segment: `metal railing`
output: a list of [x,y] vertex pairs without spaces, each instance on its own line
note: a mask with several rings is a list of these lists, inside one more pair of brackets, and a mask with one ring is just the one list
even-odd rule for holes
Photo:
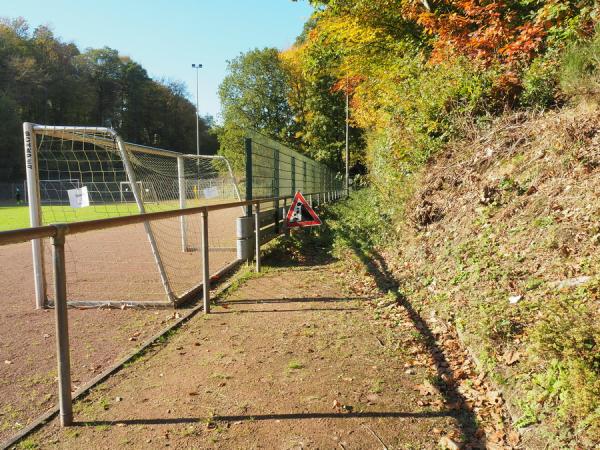
[[[202,231],[201,235],[203,270],[202,278],[203,308],[206,314],[210,313],[210,285],[208,227],[209,212],[238,207],[246,207],[249,214],[254,216],[254,233],[255,247],[254,256],[257,272],[261,271],[260,250],[261,242],[265,242],[265,236],[261,236],[261,228],[266,228],[259,204],[283,201],[285,206],[292,196],[265,198],[156,212],[62,224],[55,224],[31,228],[19,229],[0,232],[0,246],[25,242],[37,239],[50,238],[52,243],[53,278],[55,298],[55,314],[58,369],[59,405],[59,415],[61,427],[73,424],[69,338],[68,325],[67,277],[65,259],[65,244],[68,236],[98,230],[104,230],[129,225],[147,223],[151,221],[200,214],[202,218]],[[333,191],[306,194],[311,200],[316,199],[317,204],[335,201],[344,195],[342,191],[337,189]],[[275,217],[275,233],[268,236],[267,241],[281,234],[278,224],[279,219]]]

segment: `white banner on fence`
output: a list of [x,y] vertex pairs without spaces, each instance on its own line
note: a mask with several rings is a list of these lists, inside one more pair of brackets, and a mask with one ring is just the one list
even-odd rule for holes
[[215,198],[219,196],[219,191],[217,187],[211,187],[203,189],[204,197],[207,199]]
[[68,193],[70,205],[73,208],[81,208],[89,206],[89,199],[88,190],[86,186],[75,189],[71,189],[67,191]]

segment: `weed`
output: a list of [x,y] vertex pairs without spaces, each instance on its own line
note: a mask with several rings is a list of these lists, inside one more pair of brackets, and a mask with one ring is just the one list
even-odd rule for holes
[[219,373],[214,373],[210,376],[213,378],[223,380],[228,380],[232,378],[230,375]]
[[527,291],[531,291],[537,289],[544,284],[543,280],[535,278],[529,278],[526,283],[525,288]]
[[76,430],[71,428],[69,428],[64,430],[64,434],[67,439],[76,439],[78,436],[79,438],[79,431]]
[[533,221],[533,225],[539,228],[546,228],[554,224],[554,220],[553,217],[549,216],[545,216],[543,217],[539,217],[534,219]]
[[375,393],[382,393],[383,391],[383,387],[385,383],[383,380],[379,379],[375,380],[374,380],[370,388],[370,392]]
[[302,369],[306,366],[300,362],[296,361],[290,361],[288,364],[288,369],[293,370],[297,370]]
[[19,443],[16,448],[20,450],[32,450],[40,448],[38,443],[32,438],[27,438]]

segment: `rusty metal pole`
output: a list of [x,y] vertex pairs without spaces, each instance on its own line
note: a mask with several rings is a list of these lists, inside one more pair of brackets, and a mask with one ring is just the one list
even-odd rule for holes
[[208,212],[205,208],[202,212],[202,229],[201,242],[202,250],[203,272],[203,300],[204,314],[210,314],[210,284],[209,261],[209,253],[208,230]]
[[60,423],[62,427],[72,425],[73,421],[70,364],[70,357],[68,327],[67,297],[66,286],[65,245],[65,236],[66,226],[58,225],[56,235],[52,238],[53,250],[54,282],[55,298],[56,335],[59,391],[59,411]]

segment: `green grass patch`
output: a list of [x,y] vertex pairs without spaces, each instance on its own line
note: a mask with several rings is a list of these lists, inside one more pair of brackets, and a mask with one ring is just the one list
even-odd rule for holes
[[301,369],[305,367],[301,362],[295,361],[290,361],[288,364],[288,369],[293,370],[297,370]]
[[[139,214],[139,211],[136,204],[132,202],[116,203],[92,204],[91,206],[83,208],[72,208],[67,205],[48,205],[42,206],[42,218],[44,224],[57,223],[69,223],[79,221],[84,221]],[[4,231],[30,227],[29,212],[29,208],[26,204],[21,206],[0,206],[0,231]],[[176,209],[180,208],[178,201],[171,201],[156,203],[145,203],[146,212],[155,212]],[[228,201],[218,200],[188,200],[186,205],[188,208],[218,203],[225,203]]]

